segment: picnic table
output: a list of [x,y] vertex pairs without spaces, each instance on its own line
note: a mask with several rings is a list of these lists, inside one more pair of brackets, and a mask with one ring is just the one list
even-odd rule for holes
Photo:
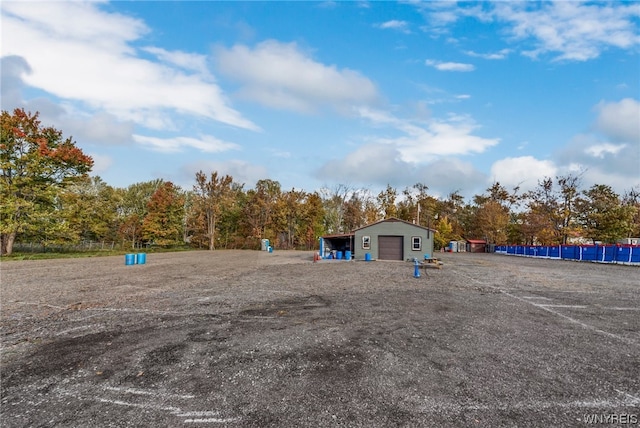
[[435,268],[440,269],[442,265],[442,263],[440,259],[431,257],[425,257],[423,261],[421,263],[425,270],[428,268]]

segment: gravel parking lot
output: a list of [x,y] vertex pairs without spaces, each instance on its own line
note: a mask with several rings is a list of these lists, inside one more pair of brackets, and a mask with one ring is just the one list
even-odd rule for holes
[[420,278],[415,278],[413,263],[397,262],[312,261],[311,252],[200,251],[196,252],[148,254],[145,265],[125,266],[123,257],[1,262],[1,418],[3,427],[114,427],[205,426],[228,427],[308,426],[375,427],[408,426],[478,427],[517,426],[586,426],[605,419],[640,424],[640,268],[484,254],[442,254],[443,268],[422,270]]

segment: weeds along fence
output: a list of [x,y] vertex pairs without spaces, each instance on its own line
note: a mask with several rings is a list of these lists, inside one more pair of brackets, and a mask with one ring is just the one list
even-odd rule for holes
[[563,260],[586,261],[592,262],[636,265],[640,265],[640,245],[595,245],[567,245],[545,246],[523,245],[511,245],[495,246],[495,252],[501,254],[528,257],[532,257]]
[[[13,251],[23,253],[44,253],[48,252],[55,253],[65,253],[91,251],[110,251],[119,250],[124,248],[122,242],[104,241],[97,242],[95,241],[84,241],[77,243],[54,244],[52,243],[46,244],[35,242],[15,242],[13,246]],[[129,243],[128,248],[132,247]]]

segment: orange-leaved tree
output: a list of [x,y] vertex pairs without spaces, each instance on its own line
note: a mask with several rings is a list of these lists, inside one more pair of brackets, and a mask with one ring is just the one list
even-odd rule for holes
[[163,182],[152,195],[147,205],[148,212],[143,221],[141,230],[143,239],[150,243],[165,247],[183,243],[183,229],[184,207],[185,198],[181,189],[170,182]]
[[51,232],[51,228],[57,229],[59,225],[55,213],[55,200],[61,190],[89,173],[93,165],[93,160],[79,149],[71,138],[63,138],[62,132],[52,127],[42,127],[38,113],[26,112],[22,109],[16,109],[11,113],[2,110],[1,117],[0,148],[0,248],[1,255],[11,255],[16,237],[21,233],[28,232],[45,240]]

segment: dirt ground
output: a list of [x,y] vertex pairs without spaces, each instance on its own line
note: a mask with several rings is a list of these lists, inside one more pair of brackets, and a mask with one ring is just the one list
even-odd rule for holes
[[489,254],[442,254],[443,268],[422,270],[416,279],[412,263],[324,261],[314,264],[310,252],[205,251],[199,252],[148,254],[145,265],[125,266],[124,257],[2,262],[0,267],[1,303],[1,426],[6,427],[158,427],[203,426],[246,427],[360,427],[433,426],[437,427],[586,426],[598,418],[640,424],[640,267],[535,259]]

